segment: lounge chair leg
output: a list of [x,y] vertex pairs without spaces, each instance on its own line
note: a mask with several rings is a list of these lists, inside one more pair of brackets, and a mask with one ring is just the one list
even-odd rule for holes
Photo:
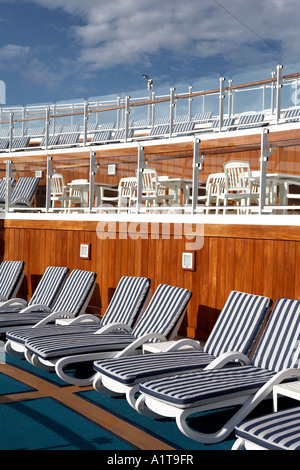
[[164,418],[163,416],[158,414],[153,411],[150,410],[145,404],[145,397],[142,395],[140,395],[136,401],[135,409],[141,414],[144,416],[152,418],[157,418],[161,419]]
[[5,347],[5,352],[9,354],[18,358],[23,358],[24,356],[24,352],[19,351],[21,352],[15,350],[11,345],[11,341],[9,339],[5,344],[4,349]]
[[26,350],[25,355],[26,360],[33,365],[40,369],[48,371],[54,371],[54,367],[51,365],[47,365],[41,362],[38,356],[29,352],[30,351]]
[[232,447],[231,450],[243,450],[245,448],[244,443],[244,439],[240,438],[237,438]]
[[80,360],[80,358],[74,358],[66,357],[57,361],[55,368],[56,374],[64,381],[72,385],[83,386],[88,386],[92,385],[95,377],[96,373],[91,376],[84,379],[82,379],[68,375],[64,372],[64,368],[69,365],[73,363],[86,362],[86,359]]
[[96,376],[93,381],[93,386],[96,391],[107,396],[114,397],[123,395],[123,394],[112,391],[105,387],[102,383],[102,377],[100,373],[97,373]]

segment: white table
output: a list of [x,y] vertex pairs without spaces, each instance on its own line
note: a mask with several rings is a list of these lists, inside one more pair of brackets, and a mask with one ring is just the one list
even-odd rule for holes
[[[170,341],[163,341],[156,343],[147,343],[143,344],[143,353],[157,353],[164,352],[170,348],[174,344],[178,343],[178,340],[174,340]],[[190,344],[181,345],[180,350],[195,350],[195,349],[200,347],[200,343],[196,340],[190,340]]]
[[278,410],[278,395],[286,396],[300,401],[300,382],[298,379],[297,381],[275,385],[273,387],[273,407],[275,412],[279,411]]
[[[118,201],[118,191],[116,187],[112,184],[100,183],[94,183],[95,203],[96,207],[100,205],[105,201]],[[80,191],[81,194],[82,204],[83,207],[88,207],[89,203],[89,190],[90,186],[89,182],[81,183],[72,182],[67,184],[71,188],[76,191]],[[104,190],[111,190],[116,192],[116,196],[111,198],[104,196]]]
[[180,204],[181,191],[183,195],[183,205],[187,205],[189,200],[190,194],[190,189],[192,188],[193,182],[191,179],[177,178],[169,178],[165,176],[158,177],[158,181],[160,185],[169,189],[174,196],[174,201],[176,204]]

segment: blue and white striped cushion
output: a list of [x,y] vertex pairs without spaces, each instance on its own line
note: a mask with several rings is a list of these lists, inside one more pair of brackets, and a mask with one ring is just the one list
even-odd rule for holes
[[0,295],[5,298],[9,299],[13,293],[18,283],[23,272],[24,266],[24,262],[20,261],[3,261],[0,265]]
[[160,284],[157,288],[141,320],[135,328],[133,329],[132,334],[137,338],[141,337],[152,332],[160,333],[167,337],[168,337],[184,312],[191,297],[192,293],[187,289],[180,288],[164,284]]
[[298,363],[299,359],[296,354],[297,349],[297,345],[300,339],[300,300],[282,298],[277,300],[263,335],[255,352],[253,359],[254,366],[272,370],[277,372],[287,368],[298,367]]
[[241,116],[239,120],[239,125],[256,123],[261,122],[264,120],[264,114],[260,113],[256,114],[246,114]]
[[270,450],[300,450],[300,407],[292,408],[293,409],[282,410],[278,412],[263,416],[247,421],[236,427],[236,436],[261,446]]
[[181,375],[174,377],[150,381],[141,384],[140,391],[182,406],[195,403],[202,400],[239,392],[251,393],[258,389],[280,370],[287,368],[297,367],[299,359],[296,353],[300,334],[300,301],[291,299],[279,299],[276,303],[253,358],[251,365],[231,369],[203,371],[197,374]]
[[218,356],[223,353],[230,351],[238,351],[247,355],[267,315],[272,304],[271,298],[236,291],[232,291],[229,295],[227,300],[215,324],[203,349],[203,351],[213,356]]
[[131,327],[134,325],[140,313],[149,292],[151,283],[151,279],[147,278],[130,276],[123,276],[120,280],[103,318],[101,324],[103,326],[115,322],[127,324]]
[[152,380],[141,383],[139,388],[141,392],[172,404],[176,404],[179,408],[197,404],[204,400],[230,396],[235,393],[254,393],[272,377],[276,374],[274,372],[248,366],[237,367],[222,369],[206,370],[196,373],[182,374],[175,376]]
[[69,269],[65,267],[56,267],[50,266],[46,268],[46,269],[31,298],[28,303],[29,306],[40,304],[45,305],[51,308],[56,299],[69,272]]
[[173,373],[186,372],[193,369],[202,369],[219,355],[225,352],[232,351],[237,351],[247,354],[253,343],[263,323],[273,301],[266,297],[257,296],[236,291],[232,291],[229,296],[208,339],[203,351],[181,351],[162,353],[158,355],[146,355],[135,357],[112,359],[105,360],[94,364],[96,370],[123,383],[130,384],[149,377],[153,377],[167,371],[169,375]]
[[80,134],[78,133],[72,133],[68,134],[61,134],[59,140],[59,144],[62,145],[68,145],[75,144],[78,142]]
[[[121,279],[100,324],[84,324],[73,326],[68,326],[68,330],[64,327],[48,325],[28,330],[28,328],[21,327],[6,331],[6,338],[23,344],[28,340],[33,338],[53,335],[89,332],[95,332],[103,326],[114,323],[124,323],[131,327],[134,325],[140,313],[149,292],[151,282],[149,278],[144,278],[124,276]],[[1,326],[1,316],[0,318],[0,328]]]
[[66,355],[93,352],[117,350],[121,350],[136,339],[148,333],[160,333],[168,337],[174,330],[181,318],[191,297],[191,293],[189,290],[161,284],[156,290],[145,312],[135,328],[132,330],[132,334],[127,333],[100,335],[89,333],[67,335],[60,335],[56,338],[52,337],[35,338],[31,340],[26,341],[25,346],[32,352],[44,358],[59,357]]
[[82,312],[81,311],[94,285],[96,278],[96,274],[93,272],[77,270],[73,270],[68,278],[61,291],[60,294],[52,308],[52,312],[61,311],[72,312],[75,316]]
[[109,130],[105,131],[100,131],[95,133],[92,139],[92,142],[102,142],[111,140],[111,131]]
[[20,177],[12,193],[11,198],[11,204],[17,203],[27,205],[27,199],[30,203],[32,201],[38,186],[39,182],[39,178],[33,177]]
[[178,351],[156,354],[146,354],[136,357],[132,356],[114,359],[108,359],[99,361],[94,363],[94,369],[99,372],[120,382],[129,385],[139,382],[148,378],[156,376],[183,372],[207,366],[206,365],[215,358],[200,351]]

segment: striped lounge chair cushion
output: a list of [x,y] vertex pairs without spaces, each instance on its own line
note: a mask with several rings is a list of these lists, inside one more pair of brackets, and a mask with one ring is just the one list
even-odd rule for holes
[[141,392],[167,402],[183,408],[216,398],[217,399],[229,397],[233,394],[253,393],[266,383],[269,379],[275,375],[275,372],[254,368],[251,366],[244,366],[234,368],[209,370],[196,373],[182,374],[177,376],[167,377],[150,381],[142,382],[139,388]]
[[[67,318],[69,312],[76,316],[81,313],[86,304],[86,302],[90,295],[96,279],[96,274],[92,272],[76,270],[73,270],[63,287],[51,308],[51,312],[62,312],[61,317],[63,318]],[[50,313],[43,312],[30,312],[25,315],[21,315],[17,313],[13,314],[13,313],[0,315],[0,328],[5,327],[11,327],[23,325],[31,325],[36,323]],[[54,294],[58,294],[56,290]]]
[[39,182],[39,178],[33,177],[20,177],[12,193],[11,198],[11,205],[15,204],[27,206],[32,201],[38,186]]
[[232,291],[229,295],[225,304],[215,324],[203,349],[204,352],[216,357],[223,353],[230,351],[238,351],[246,355],[248,354],[265,319],[272,305],[272,300],[267,297],[250,294],[237,291]]
[[66,312],[70,312],[76,316],[81,313],[86,301],[90,294],[91,290],[94,286],[96,278],[96,274],[93,272],[78,270],[73,270],[65,283],[61,292],[52,308],[53,312],[59,311]]
[[270,450],[300,450],[300,407],[284,410],[247,421],[236,427],[236,436],[261,446]]
[[158,354],[145,354],[137,358],[133,356],[114,359],[108,359],[99,361],[94,363],[94,369],[99,372],[120,382],[129,385],[139,382],[147,378],[162,375],[170,374],[180,372],[196,369],[202,366],[204,367],[215,358],[206,354],[201,351],[178,351]]
[[[103,326],[114,323],[123,323],[131,327],[134,325],[140,313],[149,292],[151,282],[149,278],[123,276],[121,279],[100,324],[85,324],[69,326],[68,333],[95,332]],[[31,339],[37,337],[62,334],[66,334],[66,327],[47,325],[46,326],[28,330],[27,328],[17,328],[7,331],[6,338],[24,344],[27,339]]]
[[140,389],[143,393],[153,396],[180,406],[185,407],[221,396],[228,396],[239,393],[246,394],[255,392],[280,370],[296,367],[298,359],[295,354],[295,349],[300,333],[300,301],[291,299],[278,299],[253,357],[251,365],[231,369],[202,371],[196,374],[184,374],[145,382],[140,385]]
[[15,289],[18,284],[23,273],[24,265],[25,263],[21,261],[3,261],[0,265],[0,296],[4,298],[9,299],[12,295],[14,293]]
[[103,326],[113,323],[123,323],[132,327],[138,318],[144,305],[146,299],[150,290],[151,281],[149,278],[129,276],[123,276],[120,280],[103,318],[101,324]]
[[247,355],[259,331],[272,304],[272,300],[268,298],[240,292],[236,291],[232,291],[229,295],[227,300],[209,337],[203,351],[181,351],[162,353],[158,356],[148,355],[144,355],[138,358],[122,358],[102,361],[94,364],[96,370],[121,382],[127,384],[132,384],[143,379],[163,374],[164,371],[168,371],[168,375],[173,373],[184,372],[198,368],[203,368],[216,358],[216,356],[229,351],[239,351]]
[[168,338],[174,332],[176,327],[181,319],[188,303],[191,297],[191,292],[188,290],[163,284],[159,284],[148,306],[141,319],[132,331],[132,334],[124,333],[101,335],[87,333],[83,334],[72,334],[72,338],[68,335],[60,335],[57,341],[54,337],[46,338],[44,337],[26,341],[25,346],[32,352],[44,358],[57,357],[74,354],[80,354],[88,352],[99,351],[121,350],[136,339],[142,337],[148,333],[159,333]]

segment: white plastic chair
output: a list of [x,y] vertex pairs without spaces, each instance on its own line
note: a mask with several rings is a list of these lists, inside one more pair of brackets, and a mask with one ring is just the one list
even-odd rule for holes
[[158,182],[158,179],[156,169],[150,168],[145,168],[142,172],[142,201],[146,201],[146,205],[151,205],[151,201],[154,205],[175,199],[173,195],[168,194],[166,188]]
[[51,178],[51,195],[50,199],[52,202],[52,207],[55,207],[55,201],[61,201],[61,207],[66,207],[66,202],[68,201],[70,206],[72,202],[81,204],[81,195],[66,186],[63,175],[58,173],[54,173]]
[[228,203],[229,200],[236,201],[241,205],[247,205],[246,213],[249,213],[250,207],[252,200],[256,200],[258,203],[259,195],[259,185],[253,181],[251,172],[250,163],[242,161],[230,161],[223,164],[225,176],[225,182],[224,193],[219,198],[223,200],[225,208],[224,209],[224,213],[226,212]]
[[137,178],[135,177],[125,177],[127,178],[123,178],[119,181],[118,190],[118,207],[123,207],[124,205],[130,207],[136,202],[137,196]]

